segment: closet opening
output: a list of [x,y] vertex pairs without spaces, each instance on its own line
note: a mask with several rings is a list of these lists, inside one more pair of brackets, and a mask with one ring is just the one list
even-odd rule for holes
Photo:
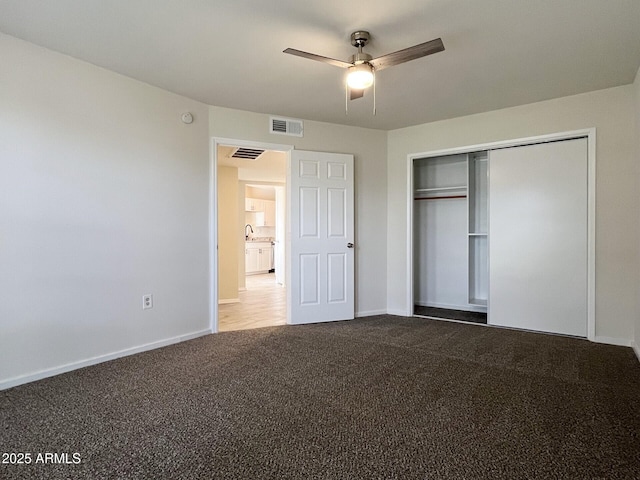
[[595,339],[595,128],[581,131],[566,132],[413,155],[409,155],[408,198],[408,272],[407,309],[412,315],[467,322],[484,323],[488,325]]
[[488,155],[486,151],[413,159],[413,166],[413,307],[413,315],[418,316],[483,324],[487,324],[488,288]]

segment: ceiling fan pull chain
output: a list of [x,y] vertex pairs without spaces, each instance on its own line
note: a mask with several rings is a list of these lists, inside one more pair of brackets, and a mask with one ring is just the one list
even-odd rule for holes
[[348,86],[345,81],[345,113],[346,117],[348,114],[348,110],[349,94],[349,90]]
[[375,69],[372,69],[373,79],[373,114],[375,117],[376,113],[376,76]]

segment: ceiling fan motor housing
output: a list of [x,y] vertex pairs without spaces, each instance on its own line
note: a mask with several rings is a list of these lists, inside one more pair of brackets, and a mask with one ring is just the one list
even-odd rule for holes
[[358,52],[351,56],[351,63],[354,65],[359,65],[365,63],[367,63],[372,60],[372,56],[363,52],[362,53],[362,48],[367,44],[370,38],[369,32],[365,31],[356,31],[351,34],[351,41],[352,45],[358,48]]
[[351,44],[356,47],[360,48],[366,45],[370,38],[370,33],[367,31],[356,31],[351,34]]
[[351,63],[355,65],[358,65],[364,63],[368,63],[371,59],[372,61],[372,56],[368,54],[361,52],[359,52],[351,56]]

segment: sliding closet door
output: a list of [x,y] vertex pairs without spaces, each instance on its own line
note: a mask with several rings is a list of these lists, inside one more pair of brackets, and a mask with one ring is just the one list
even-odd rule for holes
[[490,153],[489,178],[489,324],[587,337],[587,139],[574,139],[563,141],[497,150]]

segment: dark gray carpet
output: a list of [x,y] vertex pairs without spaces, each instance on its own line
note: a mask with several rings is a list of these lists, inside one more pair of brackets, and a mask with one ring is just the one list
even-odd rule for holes
[[139,479],[543,479],[636,479],[640,477],[640,365],[631,349],[590,343],[586,340],[414,318],[380,316],[345,322],[222,333],[103,364],[0,392],[0,444],[2,452],[78,452],[82,457],[79,465],[0,465],[0,478]]
[[414,307],[414,314],[417,316],[422,316],[445,319],[449,319],[481,324],[487,324],[487,313],[438,308],[416,305]]

